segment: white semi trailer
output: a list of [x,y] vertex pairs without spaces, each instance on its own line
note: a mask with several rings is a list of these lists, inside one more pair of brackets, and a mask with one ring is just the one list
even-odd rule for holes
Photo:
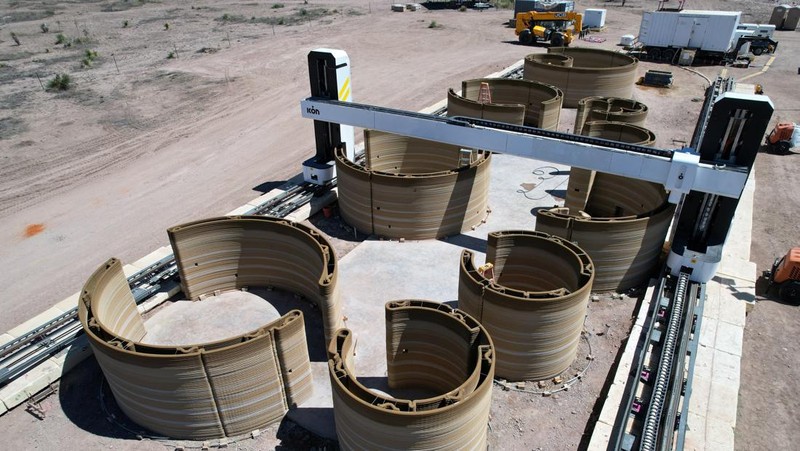
[[638,41],[642,44],[642,49],[648,59],[672,62],[683,49],[695,50],[695,60],[710,62],[723,61],[734,48],[734,34],[740,22],[741,13],[726,11],[703,11],[691,10],[673,11],[664,10],[660,11],[644,12],[640,28]]
[[732,11],[668,10],[661,10],[643,13],[638,40],[640,44],[641,57],[652,60],[670,62],[676,62],[684,48],[693,52],[695,63],[717,64],[735,59],[743,48],[757,55],[774,51],[778,43],[770,38],[773,27],[740,23],[741,13]]

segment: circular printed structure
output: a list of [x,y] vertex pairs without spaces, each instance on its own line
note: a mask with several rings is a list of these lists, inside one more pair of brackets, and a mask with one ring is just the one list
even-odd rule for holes
[[575,359],[594,277],[593,262],[581,248],[570,242],[541,232],[525,231],[502,231],[489,233],[485,262],[493,264],[493,275],[475,268],[472,251],[464,250],[461,257],[459,284],[459,307],[477,319],[489,332],[495,345],[497,360],[496,375],[511,380],[541,380],[554,377],[566,370]]
[[[458,96],[451,89],[448,94],[448,116],[458,116],[473,117],[541,128],[549,130],[557,130],[563,96],[561,90],[553,86],[527,80],[487,78],[462,81],[462,95]],[[492,102],[486,104],[479,102],[480,87],[483,83],[488,84]]]
[[523,78],[555,86],[564,92],[563,107],[576,108],[580,100],[586,97],[597,96],[627,98],[631,97],[636,79],[637,60],[625,54],[608,50],[566,47],[550,47],[547,54],[532,54],[525,57],[524,64]]
[[621,122],[643,127],[649,110],[646,105],[635,100],[609,97],[587,97],[578,102],[577,112],[575,121],[574,130],[574,134],[581,134],[583,127],[586,122],[600,121]]
[[647,146],[654,146],[656,138],[653,132],[645,128],[627,123],[596,120],[584,123],[582,128],[583,132],[582,135],[616,141]]
[[419,239],[431,239],[454,234],[476,227],[486,219],[491,155],[482,151],[465,149],[455,146],[382,132],[367,130],[365,134],[365,164],[361,165],[349,161],[341,151],[336,153],[338,195],[339,208],[343,219],[361,232],[392,238]]
[[386,344],[388,386],[393,390],[420,390],[436,394],[422,399],[399,399],[366,387],[355,377],[354,362],[355,341],[350,330],[341,328],[329,345],[329,367],[337,435],[342,449],[394,450],[436,449],[485,449],[495,366],[494,347],[488,333],[474,318],[462,311],[436,302],[420,300],[403,300],[386,303]]
[[[131,420],[157,433],[174,438],[199,440],[246,434],[280,419],[289,408],[308,399],[312,391],[311,371],[302,312],[292,309],[278,319],[236,336],[206,343],[187,343],[182,346],[144,344],[147,331],[119,261],[112,258],[94,273],[85,284],[79,304],[79,318],[118,405]],[[168,229],[184,292],[188,298],[198,300],[219,293],[259,286],[280,288],[304,296],[319,305],[327,337],[342,324],[336,285],[336,259],[331,247],[319,233],[308,227],[282,220],[263,217],[229,217],[194,222]]]
[[[662,185],[650,182],[573,167],[570,172],[564,208],[537,211],[536,230],[555,235],[577,243],[590,255],[594,263],[596,272],[594,287],[595,291],[623,291],[646,282],[660,255],[674,211],[674,206],[668,203],[668,196]],[[650,146],[655,142],[655,136],[645,128],[617,122],[596,121],[586,123],[583,128],[585,135]]]

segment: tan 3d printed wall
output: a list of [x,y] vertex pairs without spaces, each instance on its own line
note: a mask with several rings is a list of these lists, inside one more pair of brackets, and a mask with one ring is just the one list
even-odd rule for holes
[[[131,420],[157,433],[174,438],[198,440],[245,434],[279,420],[289,408],[308,399],[312,391],[311,371],[302,312],[294,309],[275,321],[241,335],[213,342],[172,346],[147,345],[142,343],[146,331],[119,261],[112,258],[94,273],[85,284],[79,304],[79,318],[118,405]],[[332,249],[318,233],[307,227],[286,221],[262,217],[232,217],[200,221],[169,229],[181,275],[184,291],[194,299],[217,291],[267,285],[296,291],[319,303],[324,317],[339,309],[335,301],[336,262]],[[325,321],[339,328],[341,319]]]
[[489,233],[486,262],[494,265],[492,278],[475,268],[472,251],[464,250],[461,257],[459,284],[459,307],[477,319],[490,334],[495,345],[497,359],[496,375],[511,380],[541,380],[555,377],[567,369],[575,358],[594,277],[594,269],[591,259],[581,248],[570,242],[541,232],[525,231],[502,231]]
[[627,99],[608,97],[587,97],[579,101],[573,130],[575,134],[581,134],[585,122],[601,121],[622,122],[641,127],[643,127],[647,116],[648,110],[647,106],[640,102],[631,99]]
[[[561,90],[553,86],[527,80],[488,78],[462,81],[462,97],[458,96],[451,90],[448,95],[448,116],[457,116],[474,117],[553,130],[557,130],[563,98]],[[491,94],[492,104],[483,104],[478,101],[481,83],[488,83]],[[523,113],[521,122],[519,112]]]
[[329,367],[337,435],[342,449],[381,450],[403,450],[434,449],[471,450],[486,449],[486,442],[495,364],[493,344],[486,330],[474,319],[464,312],[436,302],[417,300],[390,301],[386,306],[386,339],[388,384],[391,389],[408,390],[423,390],[437,394],[424,399],[399,399],[369,389],[356,379],[354,364],[355,341],[350,330],[341,328],[329,345]]
[[478,225],[486,218],[491,155],[480,151],[463,151],[460,147],[382,132],[367,130],[365,134],[365,162],[363,166],[350,161],[340,152],[336,153],[339,207],[343,220],[361,232],[393,238],[418,239],[430,239],[459,233]]
[[[663,186],[655,183],[577,168],[571,168],[564,208],[537,211],[536,230],[562,237],[577,243],[590,255],[594,263],[596,274],[594,284],[595,291],[623,291],[646,282],[660,255],[674,211],[674,206],[667,202],[667,194]],[[655,137],[649,130],[628,124],[612,122],[595,121],[584,124],[584,134],[592,136],[644,145],[653,145]]]
[[330,340],[332,333],[343,325],[339,295],[336,288],[337,274],[337,260],[332,247],[322,235],[313,228],[289,221],[259,216],[239,216],[206,219],[181,225],[168,229],[168,234],[178,265],[183,292],[191,300],[216,291],[235,290],[250,287],[274,287],[300,294],[317,305],[321,313],[326,340]]
[[[667,202],[667,193],[660,184],[573,167],[570,171],[564,208],[541,210],[536,213],[536,230],[562,237],[577,243],[591,256],[595,266],[594,291],[623,291],[646,282],[661,253],[675,208]],[[583,128],[584,135],[649,146],[655,144],[655,134],[644,128],[617,122],[595,121],[586,123]]]
[[523,78],[555,86],[561,89],[564,94],[563,106],[567,108],[576,108],[580,100],[586,97],[597,96],[627,98],[631,97],[636,79],[636,72],[638,63],[636,59],[622,53],[607,50],[569,47],[550,47],[547,54],[533,54],[526,56],[524,63]]

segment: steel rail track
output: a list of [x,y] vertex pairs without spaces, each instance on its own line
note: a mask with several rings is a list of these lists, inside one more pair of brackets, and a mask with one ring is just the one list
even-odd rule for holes
[[[5,386],[39,364],[72,344],[83,332],[77,314],[79,308],[76,307],[0,347],[0,387]],[[307,183],[294,185],[283,193],[247,211],[244,215],[269,216],[283,218],[307,203],[314,197],[322,194],[335,186],[335,181],[320,186]],[[137,304],[144,302],[157,292],[167,283],[177,283],[179,277],[174,255],[170,254],[127,278],[128,282]]]
[[633,366],[626,387],[626,393],[617,417],[608,449],[625,451],[682,450],[694,362],[696,355],[699,325],[703,306],[704,284],[689,281],[689,274],[682,272],[678,277],[664,276],[653,296],[648,316],[650,320],[641,336]]

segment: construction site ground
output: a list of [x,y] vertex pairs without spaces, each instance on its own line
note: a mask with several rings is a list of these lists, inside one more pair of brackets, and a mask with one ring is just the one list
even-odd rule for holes
[[[507,23],[510,10],[390,12],[390,1],[284,1],[280,4],[227,2],[155,3],[132,1],[9,3],[0,14],[0,282],[4,288],[0,330],[9,330],[78,290],[94,269],[112,255],[128,263],[168,243],[165,230],[173,225],[225,213],[294,176],[314,149],[313,126],[299,115],[299,100],[308,95],[306,53],[317,47],[342,48],[352,60],[354,100],[415,111],[443,98],[448,88],[458,89],[462,80],[490,74],[546,48],[520,46]],[[587,327],[595,360],[585,379],[568,390],[548,397],[495,387],[489,442],[497,449],[575,449],[585,445],[611,365],[630,328],[635,298],[605,295],[590,305]],[[800,331],[799,308],[760,296],[746,322],[735,449],[791,449],[800,439],[798,381],[800,370],[793,353]],[[89,359],[60,381],[57,394],[42,401],[43,415],[22,406],[0,417],[4,445],[10,449],[161,449],[176,442],[138,441],[136,428],[115,408],[94,359]],[[761,271],[769,268],[774,257],[799,244],[796,174],[800,168],[797,152],[783,157],[762,153],[756,161],[756,185],[751,258]],[[676,75],[672,89],[635,87],[633,97],[651,107],[646,126],[656,133],[659,147],[673,148],[690,141],[706,82],[700,75],[674,67],[642,62],[640,76],[648,69],[671,70]],[[729,75],[762,85],[777,107],[772,121],[799,121],[800,99],[796,94],[800,40],[796,32],[776,32],[779,50],[765,72],[770,55],[758,56],[750,68],[728,68]],[[615,49],[621,35],[637,33],[641,11],[655,6],[642,1],[594,2],[576,6],[608,8],[604,43],[578,42],[580,46]],[[287,420],[235,445],[244,449],[300,449],[330,444]],[[505,194],[518,213],[534,218],[527,197],[538,197],[549,185],[532,171],[540,165],[529,161],[530,179],[517,178]],[[344,265],[347,251],[368,252],[351,230],[334,218],[312,217],[310,222],[331,236]],[[692,3],[692,9],[743,10],[745,22],[767,22],[772,2],[705,0]],[[70,73],[74,88],[60,94],[41,89],[56,73]],[[471,248],[469,234],[433,245]],[[563,110],[560,130],[570,130],[575,110]],[[712,79],[722,67],[699,67],[694,70]],[[80,67],[87,49],[99,53],[89,67]],[[385,300],[416,295],[386,291]],[[55,44],[60,33],[73,45]],[[13,31],[21,42],[18,47],[9,36]],[[43,34],[40,24],[47,22],[50,31]]]

